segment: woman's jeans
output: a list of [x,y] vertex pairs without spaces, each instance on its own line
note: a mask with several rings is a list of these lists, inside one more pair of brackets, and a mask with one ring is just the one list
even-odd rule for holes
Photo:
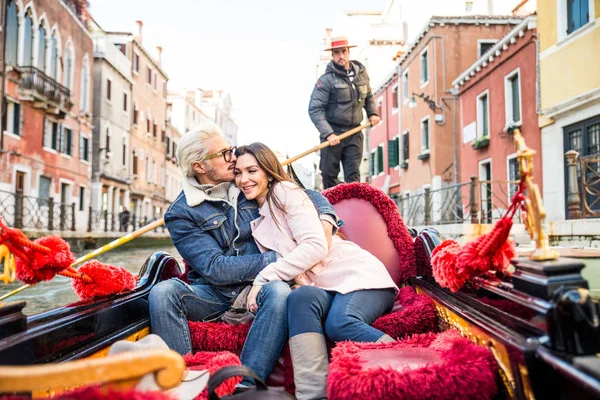
[[[392,310],[395,298],[395,289],[378,289],[360,290],[345,294],[328,291],[312,286],[303,286],[291,292],[288,298],[288,315],[290,338],[300,334],[312,332],[324,334],[330,339],[337,342],[347,340],[359,342],[375,342],[385,334],[371,326],[376,319]],[[324,329],[323,333],[323,320],[325,321]]]

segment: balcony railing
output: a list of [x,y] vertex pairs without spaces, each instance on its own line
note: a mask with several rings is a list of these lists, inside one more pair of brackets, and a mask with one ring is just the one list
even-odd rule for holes
[[20,89],[30,90],[45,99],[68,111],[72,106],[70,90],[67,87],[63,86],[47,75],[43,71],[31,66],[24,67],[20,67],[21,71]]

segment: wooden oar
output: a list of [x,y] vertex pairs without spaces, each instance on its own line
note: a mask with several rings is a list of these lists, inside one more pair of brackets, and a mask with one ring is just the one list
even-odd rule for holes
[[[298,155],[283,161],[281,164],[285,166],[294,162],[301,158],[305,157],[307,155],[322,149],[329,146],[329,142],[325,141],[319,145],[312,148]],[[337,136],[341,140],[342,140],[359,132],[372,125],[369,123],[367,123],[352,129]]]
[[[70,267],[73,267],[117,247],[134,239],[135,238],[164,224],[164,219],[162,218],[141,228],[136,231],[115,240],[81,257],[74,262]],[[329,142],[325,141],[319,145],[312,148],[291,158],[287,159],[282,162],[283,166],[290,164],[307,155],[329,146]],[[370,126],[370,123],[366,123],[343,133],[337,136],[342,140],[355,134]],[[0,297],[0,301],[1,301],[26,289],[32,285],[27,284],[16,289]]]

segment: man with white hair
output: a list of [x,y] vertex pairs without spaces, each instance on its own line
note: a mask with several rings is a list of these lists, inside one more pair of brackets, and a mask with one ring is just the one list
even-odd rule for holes
[[[261,270],[280,256],[274,252],[260,253],[252,235],[250,222],[259,217],[259,207],[255,201],[248,201],[234,184],[235,150],[221,134],[219,127],[211,122],[205,122],[182,137],[178,143],[177,158],[183,173],[182,191],[168,209],[164,216],[165,222],[177,250],[189,265],[189,285],[178,279],[163,281],[152,289],[149,299],[152,332],[157,334],[174,350],[182,354],[191,353],[192,349],[188,320],[197,321],[213,321],[229,310],[241,291],[252,282]],[[279,356],[288,334],[287,313],[287,297],[290,292],[289,285],[281,281],[273,281],[263,287],[258,297],[258,311],[252,324],[241,354],[242,363],[253,370],[263,381],[267,378]],[[339,222],[331,205],[319,192],[308,193],[321,215],[325,229],[330,233]],[[253,384],[244,380],[243,385]]]

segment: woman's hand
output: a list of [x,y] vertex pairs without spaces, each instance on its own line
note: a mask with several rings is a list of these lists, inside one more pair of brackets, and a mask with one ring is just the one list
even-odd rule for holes
[[254,313],[256,313],[258,309],[257,301],[257,297],[259,293],[262,288],[262,285],[253,285],[248,295],[247,300],[247,306],[248,310]]

